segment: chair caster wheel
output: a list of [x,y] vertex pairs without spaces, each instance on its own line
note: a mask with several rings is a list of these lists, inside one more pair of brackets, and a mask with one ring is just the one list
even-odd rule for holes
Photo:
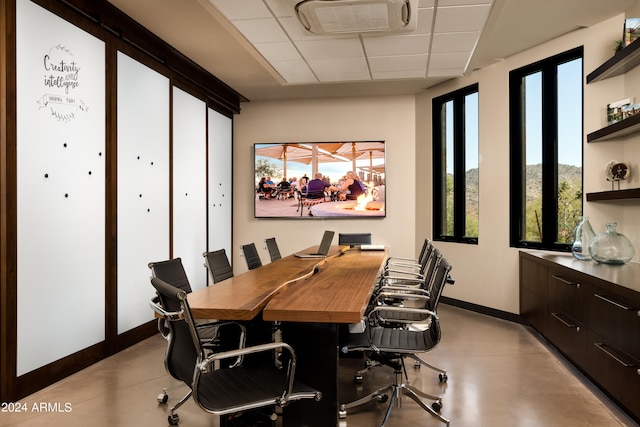
[[421,365],[420,362],[416,361],[414,361],[414,368],[416,369],[420,369]]
[[441,411],[442,407],[442,403],[440,402],[435,402],[431,405],[433,410],[439,413]]
[[384,403],[388,401],[389,397],[387,394],[381,394],[383,395],[379,395],[377,398],[379,402],[380,403]]
[[354,378],[354,383],[359,384],[363,382],[363,376],[361,375],[355,375]]
[[445,374],[439,374],[439,381],[442,382],[447,382],[448,378],[449,377]]
[[347,415],[347,411],[343,404],[342,406],[341,404],[341,408],[339,410],[338,414],[338,418],[341,420],[346,419]]
[[179,423],[179,415],[177,414],[172,414],[168,416],[168,421],[169,425],[178,425]]
[[158,395],[157,399],[160,404],[166,404],[168,401],[168,397],[167,393],[165,388],[162,393]]

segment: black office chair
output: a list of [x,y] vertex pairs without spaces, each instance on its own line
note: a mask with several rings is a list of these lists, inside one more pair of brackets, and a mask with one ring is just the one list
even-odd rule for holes
[[[152,276],[160,279],[188,293],[192,292],[191,286],[180,258],[178,258],[155,262],[151,262],[147,265],[151,270]],[[198,323],[198,328],[202,328],[199,334],[205,345],[213,345],[217,335],[217,321],[202,321]],[[166,338],[166,322],[160,319],[159,324],[160,331]]]
[[265,239],[265,244],[270,256],[270,258],[272,262],[276,260],[281,258],[281,256],[275,237],[273,237]]
[[[394,379],[393,383],[353,402],[341,405],[340,410],[340,418],[346,418],[347,410],[372,401],[386,402],[389,393],[391,398],[383,420],[380,427],[384,427],[396,402],[400,406],[399,400],[405,396],[410,398],[425,410],[448,426],[450,422],[439,413],[442,407],[441,397],[430,395],[403,381],[403,372],[406,379],[406,371],[404,359],[408,357],[428,366],[417,354],[431,351],[439,344],[441,337],[441,331],[436,309],[443,289],[448,280],[451,266],[445,258],[441,258],[434,277],[434,282],[430,296],[426,298],[424,308],[412,308],[387,306],[374,308],[369,315],[369,323],[364,333],[358,334],[350,334],[341,346],[341,352],[346,353],[356,351],[370,353],[370,357],[394,369]],[[383,309],[386,313],[399,312],[414,313],[428,316],[421,322],[425,327],[419,330],[408,328],[393,328],[377,325],[377,318]],[[435,401],[430,406],[422,401],[421,397]]]
[[371,244],[372,238],[370,233],[339,233],[339,245],[342,246],[348,245],[351,247],[359,246],[365,244]]
[[[152,276],[158,278],[187,293],[193,292],[180,257],[172,259],[149,263],[148,266],[151,270]],[[221,323],[216,320],[198,320],[197,326],[202,344],[206,349],[211,350],[220,348],[219,329]],[[158,329],[163,337],[168,340],[170,332],[167,318],[160,317],[158,320]],[[159,403],[167,403],[169,398],[166,387],[157,397]],[[239,339],[243,339],[244,329],[235,334]],[[162,302],[156,296],[156,302],[162,306]],[[191,393],[189,393],[182,401],[188,399]]]
[[263,266],[256,247],[254,242],[249,244],[243,245],[241,247],[242,252],[247,264],[248,269],[250,270]]
[[205,266],[207,269],[209,277],[212,283],[216,283],[234,276],[233,271],[226,253],[225,249],[221,249],[202,253],[205,260]]
[[[152,302],[151,307],[163,317],[167,319],[170,330],[168,347],[165,357],[165,365],[170,375],[186,384],[192,391],[193,399],[202,409],[211,414],[237,416],[254,409],[284,407],[293,401],[304,399],[321,400],[321,393],[295,379],[296,355],[293,349],[287,344],[282,342],[265,344],[216,353],[207,354],[201,344],[199,336],[199,329],[194,327],[194,321],[187,299],[187,293],[153,276],[150,281],[156,290],[162,305]],[[249,368],[237,363],[238,358],[246,355],[275,350],[286,352],[287,365],[285,369],[277,369],[271,363]],[[175,411],[186,399],[171,409],[168,419],[170,425],[178,425],[179,417]],[[236,359],[235,363],[217,368],[213,365],[229,359]]]

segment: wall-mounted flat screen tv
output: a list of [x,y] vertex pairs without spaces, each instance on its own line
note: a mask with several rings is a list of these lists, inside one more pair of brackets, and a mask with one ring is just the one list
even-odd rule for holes
[[385,141],[346,141],[344,142],[295,142],[261,143],[254,144],[254,217],[259,218],[384,218],[386,214],[385,198],[386,192]]

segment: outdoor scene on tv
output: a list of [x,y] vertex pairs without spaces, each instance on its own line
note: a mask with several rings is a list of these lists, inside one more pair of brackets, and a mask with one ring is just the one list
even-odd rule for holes
[[385,141],[350,141],[346,142],[295,142],[254,144],[255,218],[368,218],[385,217]]

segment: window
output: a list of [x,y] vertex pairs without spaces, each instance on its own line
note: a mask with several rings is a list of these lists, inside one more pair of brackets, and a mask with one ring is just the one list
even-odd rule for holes
[[570,250],[575,228],[582,213],[582,197],[583,85],[583,48],[581,47],[510,72],[510,165],[511,169],[510,234],[511,246],[556,250]]
[[468,243],[478,243],[479,196],[478,149],[478,85],[476,84],[433,99],[433,174],[434,196],[433,239]]

